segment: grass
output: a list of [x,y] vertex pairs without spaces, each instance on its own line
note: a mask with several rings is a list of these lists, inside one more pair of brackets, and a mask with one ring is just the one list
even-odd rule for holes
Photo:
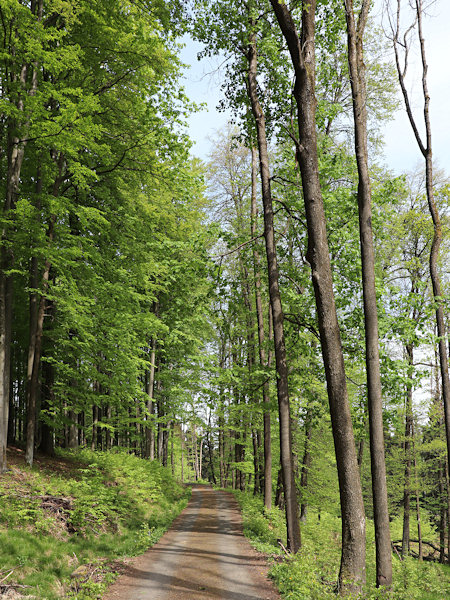
[[[243,515],[244,533],[256,549],[269,555],[273,561],[270,573],[284,600],[327,600],[336,599],[335,588],[339,570],[340,555],[341,522],[338,517],[322,512],[319,519],[317,513],[311,511],[306,522],[302,526],[302,549],[296,556],[285,557],[277,540],[286,538],[284,515],[276,508],[266,511],[261,500],[248,493],[234,492],[242,509]],[[450,566],[431,562],[421,562],[411,557],[402,561],[393,555],[393,588],[389,593],[375,588],[375,547],[373,522],[367,520],[367,585],[361,598],[369,600],[378,600],[389,598],[389,600],[447,600],[450,596]],[[392,534],[395,538],[398,523],[394,520]],[[429,535],[436,532],[427,524]]]
[[20,459],[10,461],[11,471],[0,478],[0,582],[6,577],[2,585],[13,586],[24,595],[38,599],[53,600],[68,598],[87,600],[98,599],[123,566],[122,559],[142,553],[157,541],[187,503],[190,491],[174,481],[169,471],[157,464],[123,452],[102,453],[81,450],[76,452],[61,451],[55,460],[42,461],[37,467],[27,468]]

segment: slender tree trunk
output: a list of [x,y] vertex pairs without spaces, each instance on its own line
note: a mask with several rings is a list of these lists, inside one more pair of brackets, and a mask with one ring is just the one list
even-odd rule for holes
[[376,585],[389,588],[392,584],[392,557],[389,520],[384,445],[383,416],[379,351],[378,319],[375,280],[375,263],[373,243],[371,199],[371,187],[368,162],[366,91],[366,78],[363,54],[363,36],[371,3],[370,0],[363,0],[358,20],[355,25],[353,0],[344,0],[347,24],[348,42],[348,57],[353,103],[356,157],[358,168],[358,201],[365,328],[366,366],[368,398],[372,488],[374,511],[376,558]]
[[300,519],[302,522],[306,521],[307,511],[307,504],[304,493],[307,488],[308,482],[308,476],[312,460],[310,448],[312,435],[312,417],[311,410],[308,406],[308,409],[305,421],[305,431],[304,450],[302,464],[300,483],[301,493],[301,498]]
[[185,444],[184,437],[183,424],[181,424],[180,438],[181,440],[181,483],[184,483],[184,464]]
[[204,440],[203,436],[200,440],[199,455],[199,478],[202,479],[203,461],[203,450]]
[[421,562],[423,559],[423,550],[422,535],[421,518],[420,507],[419,486],[418,467],[417,463],[416,446],[416,432],[413,419],[412,424],[412,435],[413,457],[414,466],[415,484],[416,509],[417,529],[418,536],[419,554],[418,558]]
[[171,423],[171,427],[170,431],[171,435],[171,446],[170,457],[171,471],[173,478],[175,474],[174,451],[174,443],[175,429],[174,420],[172,420]]
[[[49,362],[45,362],[42,366],[43,377],[42,392],[42,410],[48,410],[54,407],[54,393],[53,389],[55,376],[55,372],[54,365]],[[54,435],[54,429],[44,421],[41,423],[41,436],[40,451],[49,456],[53,456],[55,452]],[[51,307],[51,302],[48,303]]]
[[311,0],[302,12],[301,39],[298,33],[295,23],[286,4],[271,0],[272,6],[288,46],[295,72],[294,97],[297,105],[299,137],[297,148],[297,158],[300,166],[308,232],[308,247],[307,258],[311,266],[312,277],[326,378],[339,481],[342,524],[342,549],[339,579],[339,590],[342,595],[348,592],[360,592],[365,581],[365,515],[346,381],[343,354],[334,296],[324,208],[319,179],[316,128],[315,70],[315,48],[314,44],[316,0]]
[[276,488],[275,499],[275,505],[281,510],[283,510],[285,506],[284,495],[283,483],[282,472],[282,468],[280,467],[278,471]]
[[[105,447],[107,451],[111,450],[112,446],[114,433],[112,433],[109,427],[107,427],[105,433]],[[112,410],[110,404],[107,404],[104,408],[104,413],[106,421],[110,426],[111,424]]]
[[259,452],[257,436],[257,432],[255,428],[252,428],[252,436],[253,456],[254,480],[253,495],[257,496],[260,492],[261,485],[260,478],[259,462],[258,457]]
[[[46,304],[47,300],[46,295],[49,285],[51,264],[50,260],[46,258],[42,276],[42,280],[39,305],[35,323],[35,329],[33,337],[32,350],[29,351],[29,359],[33,353],[33,361],[30,381],[28,389],[27,420],[27,435],[25,459],[29,466],[33,465],[37,413],[36,409],[39,386],[39,377],[42,348],[42,342]],[[63,179],[64,156],[60,153],[57,158],[58,174],[53,184],[52,191],[52,196],[57,198]],[[51,215],[47,233],[48,244],[52,246],[54,235],[54,229],[56,221],[56,215]]]
[[[404,557],[409,553],[410,547],[410,526],[411,482],[411,467],[412,463],[411,452],[411,446],[413,422],[412,405],[412,398],[413,392],[412,383],[408,379],[407,388],[405,424],[405,441],[404,445],[405,463],[404,485],[403,506],[403,523],[402,546],[401,556]],[[414,350],[412,344],[406,345],[406,354],[410,372],[413,366]],[[409,378],[411,374],[409,371]]]
[[208,420],[207,439],[209,459],[211,475],[212,480],[215,486],[217,483],[215,473],[213,455],[213,451],[211,439],[211,413],[209,413]]
[[73,410],[69,410],[69,418],[71,421],[69,428],[69,437],[68,444],[69,448],[74,449],[78,447],[78,415]]
[[[42,278],[42,286],[41,295],[37,317],[34,344],[34,357],[33,366],[29,389],[27,412],[27,431],[25,460],[30,467],[33,463],[35,436],[37,413],[36,409],[39,386],[39,374],[42,346],[42,341],[46,302],[46,294],[49,280],[51,263],[46,259],[44,271]],[[53,228],[55,220],[53,217],[50,225],[49,239],[51,243],[53,236]]]
[[194,423],[192,433],[192,448],[193,460],[195,477],[195,481],[199,481],[199,472],[198,455],[197,438],[196,427]]
[[147,418],[149,423],[146,429],[146,457],[154,461],[155,447],[154,414],[154,404],[153,400],[154,394],[155,369],[156,351],[156,340],[154,337],[151,343],[150,366],[148,374],[147,387],[147,409],[148,413]]
[[248,74],[247,87],[257,131],[261,182],[264,211],[264,232],[268,270],[270,304],[272,308],[277,379],[277,391],[279,414],[280,440],[280,459],[282,469],[287,529],[287,538],[288,548],[294,553],[300,549],[301,543],[296,487],[294,477],[291,423],[288,378],[288,370],[284,332],[284,318],[280,293],[276,246],[274,232],[273,211],[268,153],[265,126],[265,117],[258,98],[257,85],[257,64],[256,35],[252,32],[248,49]]
[[438,344],[442,384],[442,395],[443,399],[448,460],[450,461],[450,384],[447,349],[446,344],[447,335],[444,318],[443,299],[442,289],[438,267],[439,252],[442,239],[442,226],[439,213],[434,194],[433,181],[433,164],[430,113],[429,109],[430,101],[427,78],[428,70],[422,24],[423,10],[423,0],[414,0],[422,66],[422,87],[424,103],[423,110],[425,133],[425,142],[421,136],[414,116],[405,82],[405,76],[408,65],[408,48],[406,48],[405,63],[401,66],[398,46],[403,44],[399,39],[400,35],[400,15],[401,1],[397,0],[397,20],[394,35],[394,47],[398,77],[404,100],[406,111],[420,151],[425,160],[426,192],[429,210],[433,224],[434,232],[430,253],[429,262],[430,273],[436,310],[436,321],[439,340]]
[[[7,122],[7,158],[8,162],[5,200],[3,204],[3,217],[8,218],[15,205],[20,183],[20,177],[26,144],[25,138],[30,125],[29,120],[20,120],[19,115],[23,116],[25,107],[24,100],[25,96],[34,96],[37,90],[38,82],[38,64],[34,61],[31,76],[31,82],[27,90],[27,81],[30,65],[25,64],[12,74],[12,82],[20,91],[16,94],[15,88],[9,100],[15,105],[17,120],[9,116]],[[3,243],[0,252],[0,473],[5,472],[7,468],[6,450],[7,442],[11,372],[11,334],[13,311],[13,277],[9,272],[13,265],[14,259],[12,251]],[[41,22],[43,13],[43,0],[33,1],[30,7],[37,19]],[[5,225],[1,232],[1,239],[4,243],[8,238],[9,233]],[[11,90],[7,88],[4,93],[8,96]],[[17,131],[21,132],[21,139],[18,135]]]
[[[263,418],[264,440],[264,473],[263,477],[264,485],[264,504],[267,509],[270,509],[272,504],[272,465],[271,442],[270,387],[268,380],[263,383]],[[260,258],[256,242],[254,242],[253,249],[253,258],[255,282],[255,296],[258,331],[258,342],[260,363],[261,367],[270,366],[266,360],[265,351],[265,343],[264,320],[261,293],[261,283]],[[253,145],[251,150],[252,160],[252,184],[251,207],[251,235],[252,239],[256,238],[258,213],[257,206],[257,150]]]
[[92,408],[93,413],[92,420],[92,434],[91,449],[94,450],[97,448],[97,438],[98,416],[98,407],[95,403]]
[[439,480],[438,487],[439,498],[440,514],[440,524],[439,528],[440,540],[440,553],[439,562],[443,564],[445,561],[445,547],[446,525],[446,514],[447,510],[446,493],[446,484],[444,476],[444,470],[443,466],[442,461],[439,461],[439,465],[438,476]]

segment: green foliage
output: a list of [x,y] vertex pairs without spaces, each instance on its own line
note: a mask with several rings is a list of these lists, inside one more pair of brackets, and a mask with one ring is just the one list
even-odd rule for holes
[[[283,538],[285,529],[283,513],[276,508],[266,513],[261,500],[248,493],[234,492],[243,512],[244,533],[258,550],[272,557],[273,563],[270,573],[285,600],[324,600],[336,598],[336,583],[339,569],[341,524],[340,518],[322,510],[320,514],[315,510],[310,511],[306,522],[302,524],[302,547],[298,554],[288,557],[281,553],[277,540]],[[394,583],[392,591],[387,594],[385,590],[376,589],[373,583],[375,579],[375,546],[373,521],[367,520],[367,587],[359,599],[380,600],[385,597],[391,600],[443,600],[450,589],[450,566],[424,562],[409,558],[402,561],[393,556]],[[424,530],[427,536],[435,534],[424,518]],[[393,540],[398,530],[398,525],[395,521],[392,525]]]
[[[169,472],[157,463],[140,459],[123,451],[100,453],[84,450],[77,452],[62,452],[59,456],[65,467],[62,473],[13,468],[11,476],[2,476],[0,483],[0,559],[3,566],[14,569],[13,581],[31,587],[34,596],[47,600],[55,600],[62,597],[74,597],[85,600],[96,598],[113,576],[110,562],[118,558],[140,554],[157,541],[186,504],[190,490],[182,487],[173,480]],[[71,583],[70,575],[80,564],[89,567],[96,564],[104,575],[98,580],[86,577],[86,583],[68,596]],[[42,498],[49,497],[70,500],[70,508],[52,512],[45,508]]]

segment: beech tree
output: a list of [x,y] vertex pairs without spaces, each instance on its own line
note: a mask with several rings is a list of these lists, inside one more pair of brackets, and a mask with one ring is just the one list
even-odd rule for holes
[[392,565],[386,478],[379,351],[378,332],[378,318],[375,279],[375,261],[373,244],[371,197],[371,187],[369,171],[367,139],[366,78],[363,51],[363,37],[371,3],[364,0],[356,22],[352,0],[345,0],[348,40],[348,60],[352,90],[355,131],[355,146],[359,177],[358,188],[358,198],[364,306],[366,350],[366,364],[371,455],[371,465],[375,529],[377,572],[376,576],[377,586],[390,587],[392,582]]
[[365,516],[347,390],[343,355],[334,297],[324,211],[319,178],[316,132],[316,121],[314,32],[316,5],[315,0],[302,7],[300,35],[288,6],[271,0],[272,7],[287,43],[296,78],[293,93],[297,106],[298,128],[298,140],[296,150],[300,167],[308,230],[308,251],[307,258],[310,264],[315,295],[323,358],[327,380],[327,385],[340,486],[342,517],[342,553],[339,584],[342,593],[351,590],[359,591],[365,580]]

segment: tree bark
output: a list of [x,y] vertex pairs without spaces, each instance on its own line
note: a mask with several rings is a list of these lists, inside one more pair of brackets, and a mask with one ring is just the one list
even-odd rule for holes
[[[271,442],[270,387],[268,379],[263,385],[263,414],[264,448],[264,472],[263,476],[264,488],[264,504],[267,509],[270,509],[272,505],[272,465]],[[265,342],[264,319],[261,294],[261,284],[260,257],[256,243],[253,244],[253,257],[255,284],[255,297],[258,331],[258,342],[260,363],[261,367],[270,367],[269,360],[266,360],[265,351]],[[251,206],[251,236],[253,240],[256,237],[257,221],[258,216],[257,201],[257,150],[253,145],[251,150],[252,160],[252,183]]]
[[148,425],[146,429],[146,457],[153,461],[155,457],[155,442],[154,419],[154,404],[153,400],[154,396],[155,367],[156,353],[156,339],[153,337],[151,344],[150,365],[148,373],[147,388],[147,409],[148,413],[147,415]]
[[[27,419],[27,431],[25,461],[31,467],[33,463],[37,413],[36,409],[39,386],[39,377],[42,349],[42,342],[45,313],[47,299],[46,298],[50,277],[51,261],[46,259],[44,265],[41,287],[39,304],[35,322],[33,324],[35,328],[33,340],[30,340],[29,361],[33,357],[31,376],[28,388]],[[63,178],[64,156],[60,153],[55,160],[58,167],[58,174],[52,186],[52,197],[58,197]],[[54,229],[56,221],[56,216],[52,214],[48,227],[47,235],[48,245],[52,246],[54,235]]]
[[392,584],[392,556],[389,522],[384,443],[383,415],[379,351],[378,318],[375,279],[375,263],[373,243],[371,199],[371,187],[368,162],[366,91],[366,79],[363,55],[363,35],[370,7],[370,0],[363,0],[358,20],[355,25],[353,0],[344,0],[348,38],[348,60],[352,92],[355,136],[355,148],[358,171],[358,200],[365,330],[366,366],[368,398],[371,467],[375,533],[376,557],[376,585],[389,588]]
[[316,0],[311,0],[302,12],[301,39],[298,34],[296,26],[288,7],[277,0],[270,1],[289,49],[295,73],[294,97],[297,105],[299,137],[297,148],[297,156],[301,172],[308,233],[308,245],[307,258],[311,268],[325,371],[338,473],[342,519],[342,550],[339,577],[339,592],[343,594],[350,592],[360,592],[365,581],[365,515],[345,374],[343,354],[334,296],[324,208],[319,179],[316,130],[315,65],[315,50],[314,45]]
[[[5,472],[7,468],[6,450],[7,444],[10,387],[11,345],[11,333],[13,310],[12,304],[13,288],[13,277],[9,272],[13,265],[14,258],[12,252],[6,245],[2,244],[0,252],[0,473]],[[5,199],[3,205],[3,216],[7,218],[14,207],[19,188],[21,171],[26,145],[25,137],[30,125],[29,119],[20,122],[19,118],[9,117],[7,121],[7,158],[8,162]],[[19,91],[7,89],[3,91],[6,96],[11,92],[9,99],[15,106],[18,115],[23,115],[25,106],[24,99],[27,95],[31,97],[35,95],[38,87],[38,65],[34,61],[31,76],[31,81],[27,91],[27,81],[30,65],[24,64],[16,72],[11,74],[11,83],[18,86]],[[39,21],[43,18],[43,0],[39,0],[31,3],[30,9]],[[9,233],[5,225],[1,233],[1,238],[4,243],[7,239]]]
[[284,332],[284,318],[280,293],[276,246],[274,232],[272,197],[271,190],[269,163],[265,125],[265,116],[259,101],[257,89],[257,64],[256,35],[252,32],[248,49],[248,64],[247,87],[253,115],[256,123],[264,215],[264,232],[268,270],[269,294],[272,309],[275,357],[277,377],[277,391],[279,415],[280,441],[280,460],[282,469],[287,529],[287,544],[291,552],[295,553],[301,548],[301,539],[296,488],[294,477],[290,407],[288,379],[288,370]]
[[[409,553],[410,545],[410,526],[411,468],[412,463],[411,452],[412,429],[413,425],[412,402],[413,389],[410,379],[407,384],[406,412],[405,419],[405,441],[404,446],[405,462],[404,483],[403,506],[403,522],[402,545],[401,556],[404,557]],[[408,376],[411,377],[411,371],[413,366],[414,350],[412,344],[407,344],[406,349],[406,353],[409,369]]]
[[304,492],[307,488],[308,482],[308,476],[312,460],[310,448],[312,435],[312,420],[311,409],[308,407],[305,423],[305,432],[304,449],[300,481],[301,496],[300,519],[302,522],[306,521],[307,511],[307,503],[304,497]]
[[442,226],[438,209],[435,199],[433,185],[433,164],[430,113],[429,109],[430,101],[427,78],[428,70],[422,24],[423,8],[422,0],[414,0],[420,48],[420,53],[422,65],[422,89],[424,101],[423,111],[425,131],[425,142],[421,136],[412,109],[409,96],[405,82],[405,77],[408,64],[408,47],[405,47],[405,60],[403,68],[400,63],[400,58],[398,46],[402,44],[399,39],[400,31],[400,0],[397,0],[397,18],[394,33],[394,47],[398,77],[403,96],[407,114],[420,151],[425,161],[426,193],[429,210],[433,224],[434,233],[429,258],[429,266],[434,298],[437,330],[439,340],[438,344],[441,374],[447,448],[447,457],[450,462],[450,384],[447,349],[446,344],[447,335],[444,318],[443,299],[442,289],[438,267],[439,252],[442,239]]

